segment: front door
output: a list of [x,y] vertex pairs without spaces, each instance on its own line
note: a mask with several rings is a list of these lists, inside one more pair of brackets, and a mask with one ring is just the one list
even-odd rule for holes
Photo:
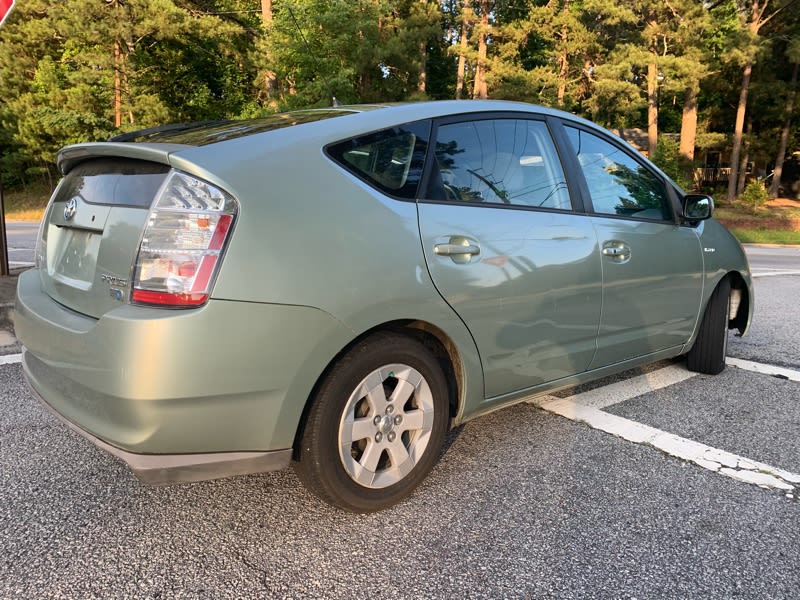
[[603,279],[602,317],[598,339],[598,351],[589,368],[597,368],[684,344],[690,338],[699,314],[703,282],[703,261],[701,245],[695,229],[677,224],[667,188],[661,176],[619,145],[585,130],[566,126],[568,137],[584,175],[594,214],[592,219],[602,257]]

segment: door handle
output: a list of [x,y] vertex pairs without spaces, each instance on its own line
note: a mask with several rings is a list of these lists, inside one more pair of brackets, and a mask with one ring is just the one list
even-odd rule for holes
[[434,246],[434,253],[437,255],[450,257],[453,262],[460,264],[464,264],[469,262],[473,256],[480,254],[480,247],[477,242],[462,236],[450,236],[445,243],[439,243]]
[[613,240],[611,241],[604,242],[602,250],[602,255],[609,257],[616,262],[625,263],[631,258],[631,249],[624,242]]

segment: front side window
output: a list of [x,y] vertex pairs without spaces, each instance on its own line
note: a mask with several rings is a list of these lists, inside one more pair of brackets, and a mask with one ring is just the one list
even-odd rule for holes
[[664,183],[655,174],[620,148],[595,135],[579,129],[567,126],[566,130],[573,150],[576,154],[588,187],[594,212],[604,214],[663,221],[673,219],[669,198]]
[[433,200],[473,203],[486,203],[567,210],[572,208],[562,167],[546,125],[543,121],[520,119],[488,119],[442,125],[437,130],[435,149],[435,164],[426,197]]
[[348,170],[380,190],[390,195],[411,200],[415,199],[424,164],[428,133],[430,125],[427,121],[392,128],[369,134],[331,145],[327,149],[328,155]]

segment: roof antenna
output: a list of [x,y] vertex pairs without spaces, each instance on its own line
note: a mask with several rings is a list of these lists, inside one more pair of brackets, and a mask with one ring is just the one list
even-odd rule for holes
[[[290,5],[287,4],[286,7],[308,52],[312,59],[318,72],[322,77],[322,71],[316,57],[311,48],[301,29],[293,11]],[[332,107],[336,108],[341,106],[333,93],[324,76],[321,78],[332,101]]]

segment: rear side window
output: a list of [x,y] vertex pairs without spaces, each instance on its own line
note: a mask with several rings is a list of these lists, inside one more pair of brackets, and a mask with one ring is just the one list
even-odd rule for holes
[[429,122],[420,122],[380,131],[334,144],[326,148],[328,155],[350,172],[389,195],[410,200],[415,199],[424,164],[430,126]]
[[79,198],[90,204],[122,206],[149,208],[158,190],[169,172],[170,166],[145,161],[117,158],[103,158],[89,160],[79,164],[68,173],[59,189],[55,201],[68,201],[73,198]]

